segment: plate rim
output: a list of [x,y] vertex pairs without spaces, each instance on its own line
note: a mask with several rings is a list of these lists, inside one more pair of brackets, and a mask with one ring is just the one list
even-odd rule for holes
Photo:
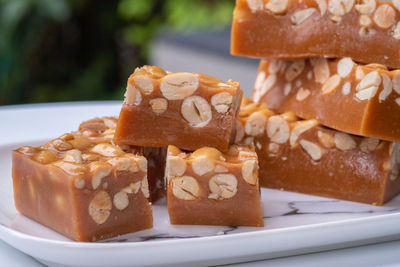
[[[37,242],[69,247],[81,246],[85,246],[88,248],[100,248],[112,246],[117,248],[122,247],[131,246],[135,247],[140,246],[150,246],[167,243],[180,243],[193,242],[193,240],[202,240],[211,241],[214,239],[222,239],[226,240],[231,239],[239,239],[246,237],[258,236],[261,234],[268,235],[269,233],[273,234],[295,232],[309,230],[313,228],[327,227],[332,226],[337,227],[349,225],[356,225],[359,223],[375,223],[379,221],[385,221],[388,219],[399,219],[400,223],[400,211],[399,213],[385,214],[356,218],[346,219],[330,222],[326,222],[311,224],[271,229],[257,230],[249,232],[237,233],[225,235],[217,235],[200,237],[186,238],[179,238],[167,240],[156,240],[148,242],[91,242],[80,242],[72,240],[65,241],[61,240],[54,240],[27,234],[16,230],[10,227],[0,224],[0,232],[5,232],[23,239]],[[30,220],[31,219],[21,214],[21,215]],[[399,232],[400,234],[400,227]]]
[[[125,265],[134,266],[169,264],[183,264],[214,265],[268,259],[310,253],[377,243],[376,239],[381,239],[395,240],[400,238],[400,230],[398,226],[400,219],[400,213],[395,213],[363,218],[358,218],[300,226],[273,229],[228,235],[144,242],[110,243],[86,243],[70,241],[60,241],[31,236],[20,232],[12,233],[13,229],[0,225],[0,237],[3,241],[17,249],[33,257],[49,263],[68,265],[93,266]],[[378,227],[379,231],[367,231],[382,220],[386,223],[384,227]],[[360,239],[355,239],[350,236],[356,232],[369,233]],[[206,247],[209,247],[206,259],[203,253],[189,253],[194,249],[207,251]],[[149,258],[153,253],[164,253],[164,257]],[[311,237],[314,234],[322,236],[316,244]],[[294,232],[297,241],[286,245],[293,237]],[[230,249],[221,250],[217,250],[229,245]],[[98,261],[92,262],[93,257],[97,257]],[[343,235],[339,233],[350,232],[350,234]],[[351,228],[345,227],[349,224],[353,225]]]

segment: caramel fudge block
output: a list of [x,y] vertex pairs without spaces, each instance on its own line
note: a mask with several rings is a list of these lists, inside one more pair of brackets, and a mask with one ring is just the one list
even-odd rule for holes
[[233,146],[224,154],[214,148],[207,147],[201,148],[191,153],[184,152],[174,146],[168,146],[166,174],[167,184],[167,196],[168,210],[171,224],[208,225],[251,226],[263,226],[263,219],[260,201],[260,194],[258,178],[258,165],[257,156],[253,149],[243,146]]
[[[120,148],[125,152],[145,156],[148,162],[147,171],[150,196],[150,200],[154,202],[166,195],[164,180],[164,174],[166,157],[167,147],[160,148],[144,147],[125,145],[121,145]],[[88,138],[97,142],[111,142],[114,136],[117,123],[117,117],[103,117],[101,118],[95,118],[81,123],[79,127],[79,131]]]
[[289,59],[313,57],[323,57],[340,58],[349,57],[366,64],[377,63],[385,65],[391,68],[400,68],[400,19],[400,1],[348,0],[237,0],[232,29],[231,52],[235,55],[248,56],[262,58],[272,58]]
[[125,153],[122,149],[97,136],[89,137],[79,132],[74,132],[57,138],[42,146],[36,148],[27,146],[13,151],[12,156],[13,165],[12,169],[15,204],[18,211],[22,214],[76,241],[94,241],[141,230],[151,228],[153,224],[151,203],[149,201],[149,191],[147,177],[147,160],[143,156]]
[[285,61],[277,60],[261,61],[253,95],[253,101],[266,103],[268,107],[280,113],[288,111],[292,111],[298,116],[305,119],[316,119],[322,124],[331,128],[353,134],[392,141],[400,141],[400,70],[388,71],[384,66],[375,64],[365,65],[356,64],[349,58],[331,60],[320,58],[315,58],[307,60]]
[[171,144],[187,150],[194,150],[206,146],[210,146],[224,151],[228,150],[229,144],[234,135],[233,130],[242,95],[238,82],[229,81],[224,83],[219,79],[197,73],[168,73],[157,67],[145,66],[136,70],[129,78],[124,103],[120,115],[114,140],[117,144],[150,147],[164,147]]
[[247,103],[243,105],[239,118],[243,135],[236,140],[240,143],[248,143],[254,141],[260,165],[259,176],[261,186],[346,200],[378,205],[382,205],[400,192],[400,144],[372,138],[356,136],[333,130],[318,124],[316,120],[299,120],[290,112],[279,115],[272,115],[264,104]]

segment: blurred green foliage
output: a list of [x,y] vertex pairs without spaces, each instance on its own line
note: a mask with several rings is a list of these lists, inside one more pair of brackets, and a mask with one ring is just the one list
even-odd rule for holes
[[111,1],[77,0],[0,0],[0,105],[10,104],[56,101],[122,99],[126,79],[134,68],[148,62],[149,44],[157,32],[163,29],[188,30],[223,28],[231,23],[234,0],[133,0]]

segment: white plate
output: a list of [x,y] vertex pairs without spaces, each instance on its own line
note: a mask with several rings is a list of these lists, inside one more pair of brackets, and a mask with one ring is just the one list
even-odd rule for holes
[[262,198],[265,220],[265,228],[235,227],[175,226],[169,225],[167,211],[163,202],[153,204],[154,210],[155,224],[153,229],[144,231],[97,243],[82,243],[74,242],[18,214],[15,209],[13,202],[11,171],[11,150],[23,145],[38,145],[65,132],[76,130],[79,122],[96,116],[117,115],[120,108],[121,102],[95,102],[93,103],[70,103],[0,107],[0,238],[12,246],[34,257],[47,264],[88,266],[108,266],[117,265],[121,266],[170,264],[199,265],[212,265],[278,257],[352,246],[380,241],[400,239],[400,197],[381,207],[360,204],[274,190],[262,189]]

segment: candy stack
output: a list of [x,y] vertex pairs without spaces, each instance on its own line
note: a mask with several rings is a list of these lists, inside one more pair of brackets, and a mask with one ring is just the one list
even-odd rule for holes
[[258,174],[258,158],[253,144],[233,144],[236,134],[237,119],[243,93],[238,82],[224,82],[216,78],[197,73],[168,73],[157,67],[145,66],[135,70],[128,81],[124,102],[118,119],[110,117],[97,118],[81,123],[77,131],[65,134],[39,147],[25,146],[13,151],[13,176],[15,204],[20,213],[45,225],[72,239],[79,241],[96,241],[153,227],[152,203],[166,194],[170,223],[175,224],[245,226],[263,226],[263,221]]
[[233,145],[237,117],[243,93],[238,82],[224,82],[216,78],[198,73],[168,73],[160,68],[152,66],[144,66],[133,73],[129,79],[124,103],[122,107],[114,140],[119,145],[162,147],[168,146],[165,172],[168,208],[171,224],[230,225],[263,226],[258,177],[258,162],[254,147],[245,145]]
[[[241,124],[244,130],[238,141],[244,143],[255,142],[260,164],[260,182],[262,186],[373,204],[382,205],[400,192],[399,166],[400,162],[400,147],[397,143],[400,139],[400,71],[395,69],[400,67],[400,1],[345,0],[237,0],[233,22],[231,52],[235,55],[256,57],[261,59],[252,97],[255,104],[249,103],[242,108]],[[267,106],[279,115],[272,115],[265,112]]]
[[166,194],[169,217],[172,224],[249,226],[264,226],[260,198],[260,186],[287,190],[373,204],[382,205],[400,192],[400,146],[395,142],[400,140],[400,72],[389,68],[400,68],[400,24],[399,1],[387,2],[343,0],[237,0],[232,31],[232,54],[257,57],[261,59],[252,99],[243,99],[239,82],[227,81],[201,74],[184,72],[171,73],[157,67],[147,66],[136,69],[128,80],[124,102],[118,119],[110,117],[96,118],[82,123],[77,131],[65,134],[39,147],[25,146],[13,151],[13,176],[15,204],[19,212],[77,241],[96,241],[153,227],[152,203]]

